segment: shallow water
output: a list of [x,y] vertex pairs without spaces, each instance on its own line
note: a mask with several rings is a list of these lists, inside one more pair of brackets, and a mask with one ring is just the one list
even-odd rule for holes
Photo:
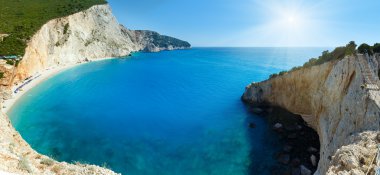
[[[249,113],[246,106],[239,99],[249,82],[265,80],[270,74],[301,64],[310,58],[318,56],[324,49],[320,48],[194,48],[190,50],[183,50],[155,53],[137,53],[126,59],[107,60],[81,65],[61,73],[40,84],[25,94],[8,113],[13,124],[27,142],[39,152],[53,157],[59,160],[71,162],[76,161],[106,166],[117,172],[133,175],[210,174],[269,174],[272,166],[277,165],[272,155],[281,147],[278,138],[262,118]],[[252,121],[258,126],[252,129],[247,126]]]

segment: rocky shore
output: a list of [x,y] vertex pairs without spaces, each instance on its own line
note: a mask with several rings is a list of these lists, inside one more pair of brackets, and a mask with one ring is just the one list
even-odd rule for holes
[[[311,146],[318,150],[318,146],[315,140],[308,140],[310,135],[301,136],[301,132],[281,133],[288,127],[285,122],[277,121],[272,123],[278,129],[283,138],[290,140],[293,138],[299,138],[299,144],[295,142],[290,142],[292,148],[296,147],[298,153],[305,156],[300,159],[308,169],[314,171],[315,167],[309,164],[313,164],[311,160],[311,155],[315,155],[318,166],[314,174],[319,175],[327,175],[373,174],[376,166],[375,158],[377,150],[377,144],[380,144],[379,136],[380,134],[380,81],[378,75],[380,64],[380,59],[379,55],[369,56],[359,54],[346,57],[342,59],[332,61],[319,65],[293,71],[259,83],[253,83],[247,86],[242,98],[246,103],[258,105],[263,103],[283,108],[300,117],[318,134],[320,143],[319,152],[319,162],[317,153],[311,153],[307,151]],[[291,163],[292,154],[285,154],[282,161]],[[303,145],[302,142],[304,143],[311,142],[310,145]],[[294,127],[297,131],[298,126]]]
[[[262,105],[256,105],[249,107],[250,112],[265,118],[272,128],[279,136],[282,147],[282,149],[273,156],[278,161],[278,165],[272,168],[272,174],[277,175],[310,175],[316,171],[319,159],[319,149],[320,145],[319,141],[318,134],[304,122],[301,116],[293,114],[286,110],[279,107],[261,104]],[[254,126],[250,123],[250,127]]]

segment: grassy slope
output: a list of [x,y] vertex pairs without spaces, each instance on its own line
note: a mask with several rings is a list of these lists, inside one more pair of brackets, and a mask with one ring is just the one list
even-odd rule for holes
[[3,33],[10,34],[10,36],[6,37],[3,42],[0,42],[0,55],[23,55],[25,51],[26,43],[41,27],[43,24],[52,19],[69,15],[89,8],[94,5],[107,3],[106,0],[0,0],[0,34]]

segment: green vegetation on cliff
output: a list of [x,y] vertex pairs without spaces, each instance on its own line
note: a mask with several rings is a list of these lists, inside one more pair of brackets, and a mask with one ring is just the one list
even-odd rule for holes
[[282,71],[277,74],[271,74],[269,78],[273,78],[282,75],[286,74],[287,72],[291,72],[300,69],[322,64],[330,61],[342,59],[346,56],[353,55],[357,53],[370,53],[368,54],[376,53],[380,53],[380,44],[378,43],[374,44],[374,46],[368,46],[370,45],[364,43],[359,46],[357,50],[356,49],[357,45],[354,41],[350,41],[346,46],[337,47],[331,52],[327,50],[322,52],[322,55],[317,58],[312,58],[302,66],[293,67],[291,70],[287,71]]
[[2,42],[0,37],[0,55],[23,55],[25,51],[27,41],[47,22],[52,19],[70,15],[87,9],[94,5],[103,4],[107,3],[106,0],[0,0],[0,34],[8,34],[9,36],[4,37]]
[[179,39],[164,35],[160,35],[159,33],[153,31],[145,30],[136,30],[137,33],[142,34],[146,39],[147,40],[151,40],[151,43],[156,46],[162,48],[168,48],[171,44],[171,46],[189,48],[187,47],[191,47],[191,44],[185,41],[179,40]]

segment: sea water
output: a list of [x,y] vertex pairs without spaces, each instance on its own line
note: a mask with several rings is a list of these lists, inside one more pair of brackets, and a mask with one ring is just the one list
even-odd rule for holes
[[[88,63],[67,70],[45,81],[29,91],[18,101],[8,113],[14,126],[34,149],[43,154],[48,155],[60,161],[89,163],[107,167],[117,172],[132,175],[212,175],[270,174],[271,168],[276,165],[275,154],[281,147],[279,139],[264,119],[249,112],[240,98],[248,83],[266,80],[270,74],[301,65],[310,58],[318,56],[324,49],[320,48],[193,48],[189,50],[166,51],[157,53],[136,53],[130,57]],[[257,126],[251,129],[248,123],[253,123]]]

